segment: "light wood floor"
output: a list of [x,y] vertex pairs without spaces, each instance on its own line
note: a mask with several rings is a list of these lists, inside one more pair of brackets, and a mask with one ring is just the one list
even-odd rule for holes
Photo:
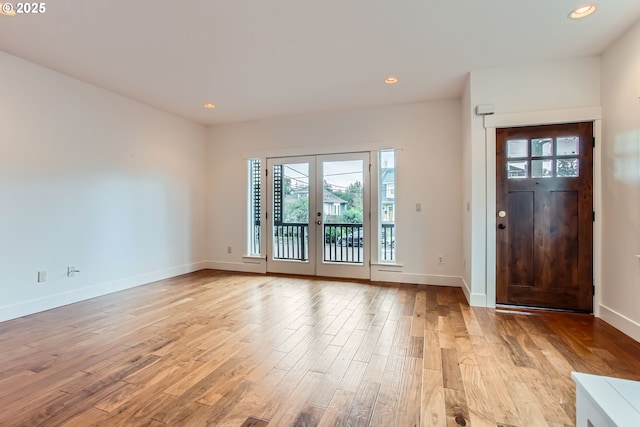
[[401,286],[301,278],[248,275],[208,270],[171,279],[0,324],[0,426],[255,426],[260,427],[315,426],[572,426],[575,422],[575,387],[569,372],[578,371],[640,380],[640,345],[596,318],[575,314],[502,312],[468,307],[460,289],[424,286]]

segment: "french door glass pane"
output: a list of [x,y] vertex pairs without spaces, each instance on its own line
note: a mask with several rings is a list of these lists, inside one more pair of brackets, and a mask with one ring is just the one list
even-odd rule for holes
[[323,180],[322,191],[322,216],[323,230],[322,239],[324,243],[323,248],[323,262],[350,263],[355,263],[359,264],[363,262],[364,233],[363,227],[364,195],[363,191],[364,173],[364,162],[360,160],[346,160],[342,161],[322,161]]
[[272,237],[273,245],[272,250],[274,259],[285,260],[307,261],[309,251],[308,247],[309,227],[309,165],[305,163],[292,164],[277,164],[273,166],[273,218]]

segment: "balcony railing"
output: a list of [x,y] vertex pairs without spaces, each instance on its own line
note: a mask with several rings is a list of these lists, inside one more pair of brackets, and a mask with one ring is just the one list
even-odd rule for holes
[[381,249],[380,260],[388,262],[395,261],[395,224],[391,223],[383,223],[381,233]]
[[[324,224],[324,241],[323,258],[324,262],[360,264],[363,262],[364,238],[364,232],[362,224]],[[290,260],[307,261],[309,250],[309,229],[307,223],[287,223],[274,225],[273,258],[280,260]],[[382,224],[380,260],[389,262],[395,260],[395,243],[394,224]]]
[[362,224],[324,224],[324,251],[323,260],[326,262],[351,263],[361,264],[363,260],[364,230]]
[[274,259],[308,261],[308,224],[304,223],[288,223],[286,224],[274,225],[274,236],[273,243]]

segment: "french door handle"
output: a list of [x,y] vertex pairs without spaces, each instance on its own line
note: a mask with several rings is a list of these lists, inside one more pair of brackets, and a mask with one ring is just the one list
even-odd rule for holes
[[506,228],[506,225],[502,223],[498,225],[498,228],[502,230]]
[[322,223],[322,221],[321,220],[317,220],[316,223],[317,225],[321,225]]

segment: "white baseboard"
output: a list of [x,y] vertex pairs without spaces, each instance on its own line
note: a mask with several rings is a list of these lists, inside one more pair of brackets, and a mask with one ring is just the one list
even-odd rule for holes
[[395,271],[384,271],[372,269],[371,274],[371,281],[378,281],[400,283],[418,284],[457,287],[462,287],[462,278],[459,276],[437,275],[406,273]]
[[231,271],[254,273],[266,273],[266,267],[263,259],[252,262],[234,262],[212,261],[207,261],[207,268],[220,270]]
[[[459,276],[435,275],[404,273],[392,270],[397,266],[391,266],[378,270],[372,267],[371,276],[371,280],[374,281],[398,283],[419,284],[458,287],[462,287],[462,278]],[[212,261],[207,262],[207,268],[230,271],[246,272],[264,274],[266,273],[266,265],[262,259],[256,259],[255,263],[247,260],[244,262],[234,262]]]
[[469,304],[470,306],[471,304],[471,291],[469,286],[464,277],[461,277],[462,286],[461,286],[466,299]]
[[97,297],[127,289],[176,276],[208,268],[207,262],[198,262],[194,263],[139,275],[100,283],[93,285],[67,291],[30,300],[18,302],[10,305],[0,306],[0,322],[40,312]]
[[630,337],[639,342],[640,342],[640,323],[637,322],[619,313],[604,305],[600,304],[599,317],[603,320]]

